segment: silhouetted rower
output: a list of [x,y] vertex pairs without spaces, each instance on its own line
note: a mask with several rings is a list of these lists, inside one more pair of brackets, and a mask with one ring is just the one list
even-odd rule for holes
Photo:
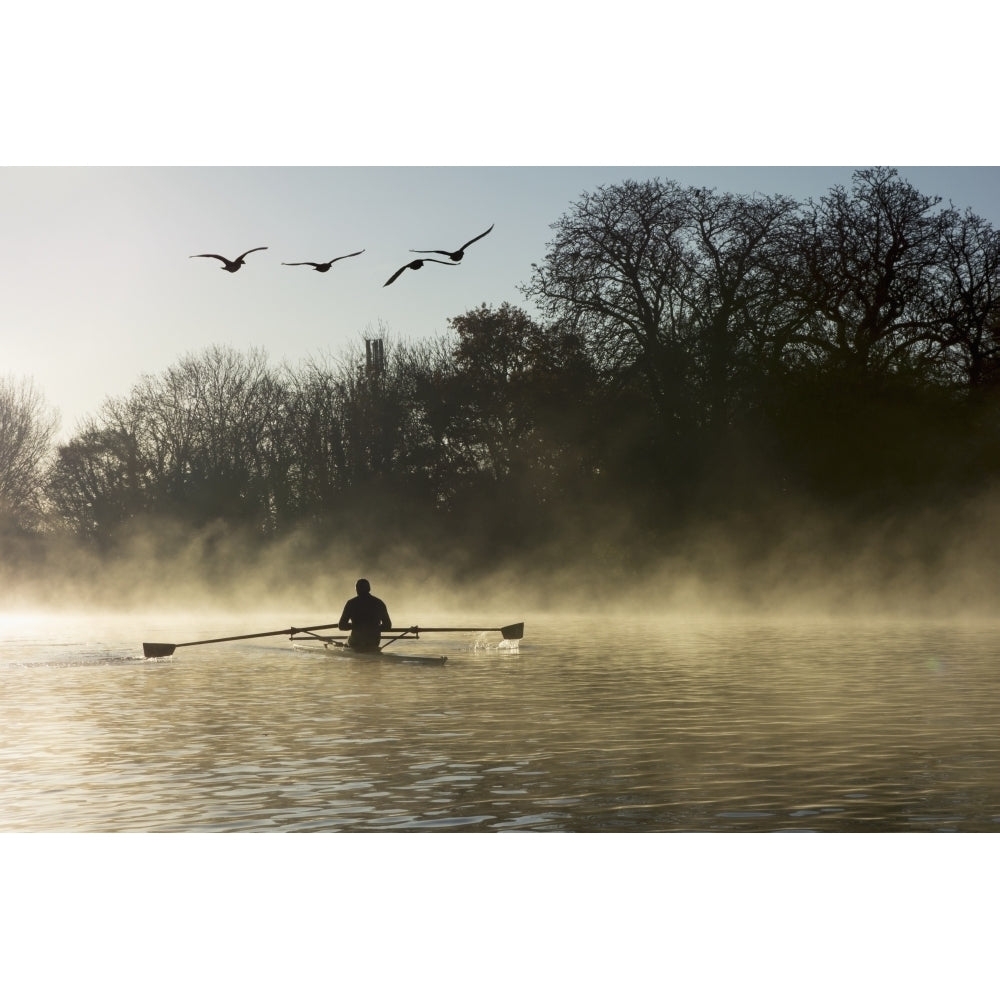
[[452,252],[441,250],[411,250],[411,252],[417,252],[421,253],[428,252],[442,254],[446,256],[451,260],[455,262],[461,261],[464,256],[464,251],[473,243],[487,235],[493,230],[495,224],[490,226],[487,230],[476,237],[470,240],[457,250]]
[[359,579],[356,583],[357,596],[348,600],[338,623],[339,630],[352,630],[347,645],[360,652],[374,652],[379,650],[382,629],[392,628],[387,607],[383,601],[371,594],[369,580]]
[[217,259],[221,261],[225,270],[232,272],[236,272],[243,266],[245,257],[250,253],[268,249],[267,247],[259,247],[247,251],[232,261],[218,254],[205,253],[207,254],[190,255],[190,257],[208,257]]

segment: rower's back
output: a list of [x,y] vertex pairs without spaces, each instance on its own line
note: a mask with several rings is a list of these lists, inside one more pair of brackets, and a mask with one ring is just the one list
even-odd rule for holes
[[356,583],[357,595],[346,602],[338,626],[343,631],[352,630],[347,645],[362,652],[373,652],[379,649],[382,630],[391,628],[391,621],[386,604],[372,593],[369,580],[359,579]]

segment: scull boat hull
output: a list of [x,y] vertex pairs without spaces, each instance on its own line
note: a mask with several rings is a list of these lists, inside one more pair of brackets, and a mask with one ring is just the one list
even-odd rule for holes
[[304,652],[318,653],[348,661],[355,661],[367,663],[381,663],[405,665],[436,666],[444,665],[447,660],[446,656],[410,654],[403,652],[360,652],[347,646],[329,645],[306,646],[296,643],[295,648]]

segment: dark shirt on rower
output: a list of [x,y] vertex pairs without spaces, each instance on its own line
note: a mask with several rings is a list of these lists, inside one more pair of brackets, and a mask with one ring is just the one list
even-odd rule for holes
[[347,645],[360,651],[374,651],[379,648],[382,629],[392,628],[391,621],[385,602],[368,592],[361,592],[346,603],[338,625],[340,630],[352,629]]

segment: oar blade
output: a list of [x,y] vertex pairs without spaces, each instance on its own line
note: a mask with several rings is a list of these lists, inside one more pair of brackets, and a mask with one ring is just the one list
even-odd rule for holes
[[173,644],[155,643],[147,643],[143,642],[143,652],[145,658],[158,658],[172,656],[177,646]]
[[524,623],[522,622],[504,627],[500,629],[503,639],[508,640],[519,640],[523,638],[524,630]]

